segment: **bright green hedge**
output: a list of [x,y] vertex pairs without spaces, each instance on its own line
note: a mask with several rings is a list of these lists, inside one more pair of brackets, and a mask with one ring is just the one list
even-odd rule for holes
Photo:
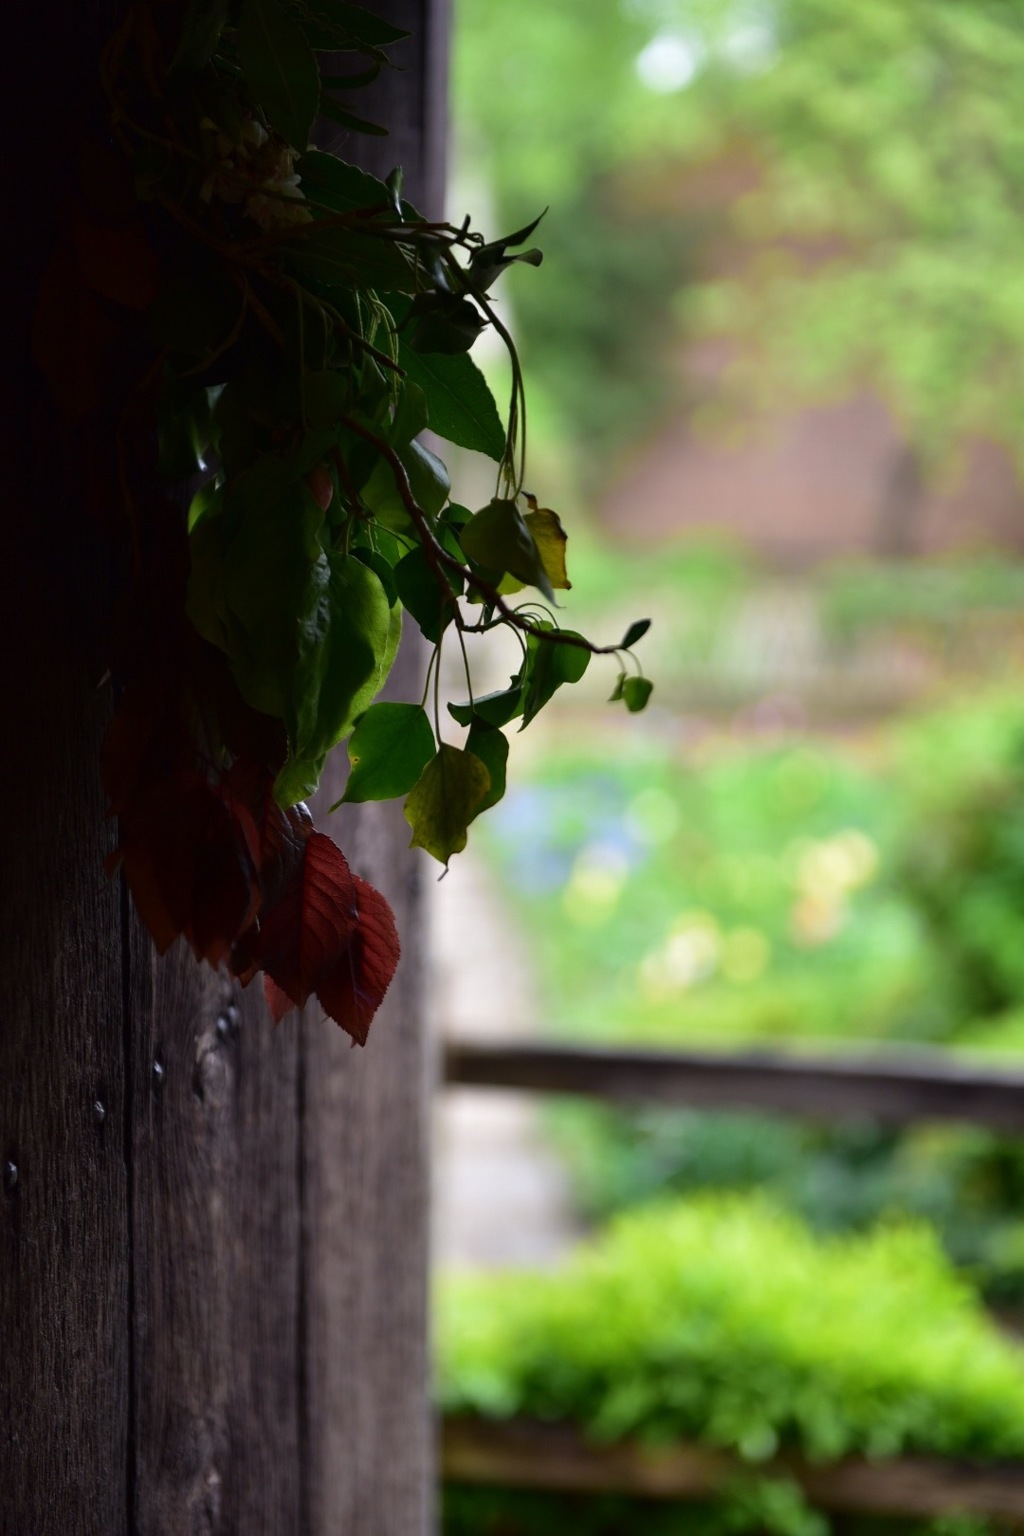
[[818,1239],[796,1220],[756,1198],[705,1198],[683,1203],[666,1201],[623,1216],[557,1273],[504,1273],[447,1280],[440,1295],[440,1396],[446,1411],[575,1421],[598,1438],[692,1439],[732,1449],[757,1464],[786,1446],[825,1460],[860,1451],[877,1458],[912,1453],[998,1458],[1024,1456],[1024,1352],[998,1332],[923,1226],[883,1226],[866,1236]]

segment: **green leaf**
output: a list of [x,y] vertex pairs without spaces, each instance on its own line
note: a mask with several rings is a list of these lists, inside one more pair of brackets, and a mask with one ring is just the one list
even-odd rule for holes
[[481,452],[500,463],[505,450],[505,435],[494,399],[481,371],[467,354],[419,353],[403,341],[400,351],[400,362],[410,380],[420,386],[426,398],[431,430],[441,437],[461,447]]
[[475,248],[471,255],[468,275],[473,288],[479,293],[485,292],[508,265],[521,262],[539,267],[543,259],[542,252],[536,248],[513,255],[508,254],[508,247],[522,244],[535,230],[543,217],[543,213],[530,223],[507,237]]
[[228,17],[228,0],[188,0],[177,48],[168,73],[174,74],[200,70],[210,61]]
[[419,506],[431,517],[436,516],[448,500],[451,484],[447,469],[442,460],[418,441],[413,441],[398,453],[407,471],[414,496]]
[[342,126],[352,131],[380,137],[388,136],[389,130],[381,125],[359,117],[343,108],[328,97],[324,97],[319,104],[321,114]]
[[247,405],[242,380],[233,380],[223,389],[214,409],[215,442],[222,467],[230,483],[248,469],[256,457],[259,437],[258,428]]
[[404,813],[413,831],[410,846],[423,848],[446,866],[453,854],[462,850],[466,846],[468,825],[477,813],[491,788],[490,776],[484,763],[472,753],[443,743],[406,799]]
[[653,691],[653,683],[647,678],[635,676],[626,677],[622,687],[622,697],[628,710],[632,713],[641,712],[646,706]]
[[[445,504],[450,490],[450,480],[443,462],[415,440],[398,450],[398,456],[405,469],[415,502],[430,517],[435,516]],[[375,468],[361,491],[361,497],[366,506],[387,527],[400,532],[408,531],[412,525],[396,481],[395,473],[386,459],[379,458]]]
[[190,501],[187,518],[187,527],[190,534],[202,518],[215,515],[222,508],[224,497],[224,489],[218,478],[214,477],[206,481],[195,494]]
[[435,751],[433,730],[422,706],[405,703],[382,702],[372,705],[359,719],[347,746],[352,767],[342,800],[348,803],[387,799],[406,794],[414,787]]
[[312,149],[304,154],[298,164],[303,192],[312,203],[319,203],[335,212],[371,212],[387,213],[390,208],[390,195],[384,182],[364,171],[324,151]]
[[298,393],[298,409],[304,412],[304,424],[313,429],[324,429],[336,426],[341,415],[351,404],[352,380],[342,371],[333,369],[319,370],[307,370],[303,372],[301,389]]
[[415,283],[414,271],[399,245],[391,240],[338,227],[328,228],[307,224],[295,239],[282,245],[282,255],[286,258],[288,269],[296,276],[349,292],[353,287],[400,290]]
[[[554,640],[545,640],[532,635],[528,639],[528,657],[523,705],[523,722],[521,729],[525,728],[562,685],[579,681],[586,671],[590,660],[590,652],[582,647]],[[552,626],[545,624],[544,629],[553,633]],[[574,630],[562,632],[575,635]]]
[[330,572],[318,538],[324,515],[300,485],[289,483],[281,461],[267,457],[239,476],[220,516],[201,518],[190,535],[191,570],[187,596],[187,614],[199,633],[226,652],[243,698],[256,710],[283,719],[294,685],[294,674],[299,658],[298,636],[321,602]]
[[390,444],[397,448],[403,448],[420,434],[428,425],[428,414],[425,397],[420,387],[405,380],[401,388],[397,407],[388,436]]
[[465,745],[467,750],[483,762],[490,776],[491,787],[474,814],[479,815],[499,802],[505,793],[507,760],[509,751],[509,742],[502,731],[476,718],[472,724]]
[[472,347],[486,323],[475,305],[469,300],[458,295],[432,292],[415,296],[410,312],[413,322],[410,332],[411,347],[419,353],[463,354]]
[[379,655],[376,674],[370,677],[353,698],[348,718],[339,734],[339,739],[350,731],[355,722],[372,703],[386,682],[398,651],[402,632],[402,605],[396,601],[389,605],[388,628],[383,650]]
[[438,578],[421,546],[417,546],[395,565],[393,574],[397,593],[404,607],[416,621],[425,638],[433,644],[437,643],[454,614],[456,597],[462,590],[462,584],[457,577],[454,581],[445,572],[445,587],[439,585]]
[[160,347],[194,358],[204,358],[222,346],[234,327],[240,311],[241,298],[224,271],[224,264],[216,262],[206,251],[199,251],[164,275],[158,295],[146,312],[143,322],[147,337]]
[[277,0],[243,0],[237,28],[237,49],[239,62],[247,84],[273,126],[295,149],[306,150],[313,121],[319,110],[320,86],[318,65],[302,26]]
[[629,649],[634,645],[647,633],[651,626],[651,619],[641,619],[630,624],[621,642],[621,649]]
[[607,700],[611,703],[622,701],[624,696],[624,686],[628,675],[624,672],[620,672],[612,693]]
[[229,536],[225,518],[198,518],[189,532],[190,570],[186,599],[186,614],[191,624],[200,636],[229,655],[231,650],[231,628],[222,589],[225,553]]
[[523,678],[519,675],[511,679],[509,689],[494,692],[477,698],[470,704],[449,703],[448,712],[462,726],[471,726],[478,720],[492,727],[501,727],[523,711]]
[[399,220],[402,219],[402,206],[401,192],[404,179],[404,169],[401,165],[393,167],[386,178],[386,183],[391,197],[392,205]]
[[462,530],[460,538],[466,556],[486,569],[508,573],[519,581],[538,587],[552,602],[554,597],[552,586],[536,543],[515,502],[495,497],[487,506],[478,512]]
[[206,468],[205,457],[212,438],[212,422],[208,396],[205,389],[196,389],[186,392],[172,383],[162,391],[157,413],[158,475],[173,479],[182,479],[193,476]]
[[376,574],[384,589],[390,608],[399,600],[394,577],[394,567],[384,554],[371,547],[363,545],[353,547],[351,553]]
[[312,47],[322,51],[343,50],[355,43],[374,50],[407,38],[410,34],[359,6],[341,3],[337,0],[318,0],[314,15],[307,11],[304,23]]
[[385,681],[398,644],[399,624],[376,574],[355,557],[332,553],[327,558],[329,578],[299,627],[298,659],[290,678],[284,717],[289,736],[290,756],[275,783],[275,799],[286,806],[314,791],[329,750],[350,731],[356,718],[366,710]]
[[378,59],[365,69],[348,75],[338,76],[321,73],[321,89],[335,92],[342,92],[363,88],[373,83],[379,77],[384,63]]

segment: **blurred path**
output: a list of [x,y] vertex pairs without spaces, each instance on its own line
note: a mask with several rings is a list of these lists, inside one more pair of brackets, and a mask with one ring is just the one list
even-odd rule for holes
[[[553,1264],[577,1241],[581,1230],[573,1218],[565,1173],[545,1140],[535,1097],[458,1088],[439,1093],[436,1112],[433,1200],[434,1263],[446,1267],[535,1266]],[[442,1034],[494,1038],[522,1037],[533,1032],[541,1012],[525,950],[502,908],[500,895],[480,858],[467,851],[453,860],[448,876],[432,886],[429,901],[434,1023]]]

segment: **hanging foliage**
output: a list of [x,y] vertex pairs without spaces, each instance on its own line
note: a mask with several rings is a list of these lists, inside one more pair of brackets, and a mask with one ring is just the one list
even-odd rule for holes
[[[564,532],[557,515],[524,493],[525,407],[519,360],[489,294],[506,266],[542,260],[528,243],[538,222],[489,242],[469,226],[426,220],[403,198],[400,169],[383,181],[312,145],[317,119],[331,119],[352,134],[381,132],[352,109],[352,95],[388,65],[386,49],[405,34],[363,9],[334,0],[138,0],[103,52],[104,123],[82,146],[78,182],[36,311],[35,354],[52,387],[92,513],[123,542],[130,568],[109,653],[118,699],[103,749],[102,780],[122,830],[108,868],[123,870],[140,914],[161,953],[182,934],[198,956],[248,982],[260,970],[274,1019],[311,997],[361,1044],[399,959],[394,919],[383,897],[351,871],[336,844],[314,828],[305,806],[333,746],[349,737],[348,802],[403,796],[413,841],[444,863],[465,844],[470,821],[502,796],[509,722],[528,723],[563,683],[578,681],[594,653],[620,654],[618,697],[635,710],[650,686],[624,666],[641,624],[617,646],[599,647],[557,624],[553,594],[567,587]],[[449,712],[469,733],[461,747],[444,740],[437,683],[441,644],[504,626],[519,636],[523,661],[506,691],[478,699],[466,668],[466,701]],[[475,512],[452,501],[447,468],[419,439],[424,429],[496,462],[495,497]],[[405,614],[434,646],[420,702],[376,702],[395,656]],[[485,326],[502,337],[511,358],[512,385],[506,425],[469,350]]]

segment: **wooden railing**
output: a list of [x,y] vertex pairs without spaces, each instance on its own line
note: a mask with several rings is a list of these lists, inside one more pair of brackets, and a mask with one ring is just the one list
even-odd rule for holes
[[[755,1108],[823,1122],[862,1118],[895,1127],[930,1120],[953,1120],[1024,1138],[1024,1069],[1006,1064],[981,1064],[938,1051],[877,1049],[870,1054],[752,1050],[739,1052],[669,1051],[529,1042],[497,1043],[459,1039],[445,1044],[445,1085],[595,1097],[615,1102],[709,1109]],[[595,1446],[573,1426],[460,1418],[447,1419],[442,1432],[442,1471],[448,1480],[497,1486],[689,1500],[711,1497],[751,1466],[727,1453],[688,1443],[657,1450],[629,1442]],[[813,1504],[825,1510],[926,1517],[957,1511],[992,1518],[1007,1529],[1024,1533],[1024,1463],[995,1465],[924,1458],[902,1458],[873,1462],[857,1457],[822,1466],[784,1455],[760,1469],[795,1479]]]
[[796,1481],[814,1506],[828,1511],[930,1517],[957,1512],[986,1516],[1024,1530],[1024,1463],[984,1464],[926,1458],[902,1458],[874,1462],[857,1456],[821,1465],[784,1455],[763,1466],[753,1466],[733,1454],[698,1445],[674,1445],[656,1448],[629,1441],[598,1445],[585,1439],[575,1427],[524,1420],[492,1421],[454,1416],[444,1423],[442,1438],[442,1467],[445,1478],[462,1483],[679,1501],[706,1499],[728,1488],[739,1477],[764,1469]]
[[1024,1137],[1024,1068],[971,1063],[936,1050],[897,1054],[886,1050],[868,1056],[836,1053],[667,1051],[527,1042],[495,1043],[463,1039],[450,1041],[445,1047],[444,1074],[446,1085],[590,1096],[618,1101],[701,1108],[757,1108],[813,1120],[869,1119],[897,1127],[931,1119],[958,1121]]

